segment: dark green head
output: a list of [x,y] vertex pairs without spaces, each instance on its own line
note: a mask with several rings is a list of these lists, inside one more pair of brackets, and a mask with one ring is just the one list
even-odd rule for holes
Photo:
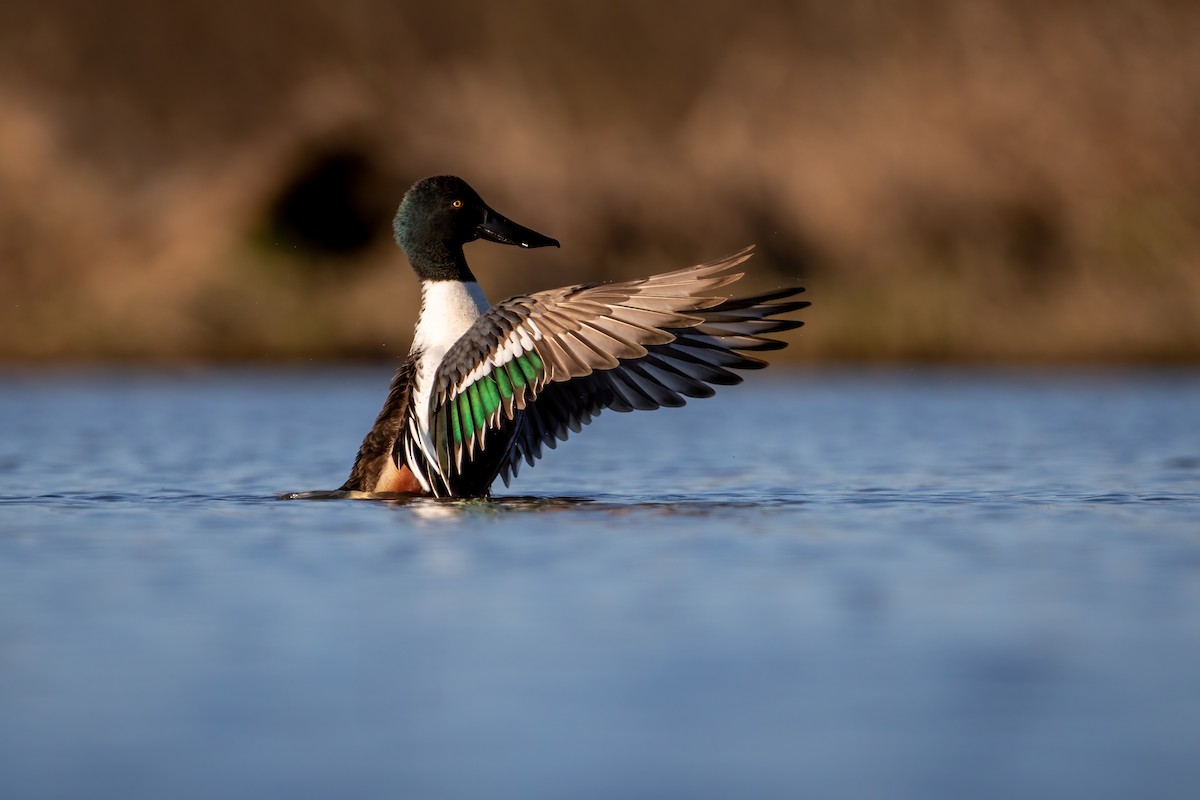
[[527,248],[560,245],[557,241],[515,223],[491,209],[465,181],[453,176],[438,176],[420,180],[406,192],[394,220],[395,239],[419,277],[426,280],[474,280],[463,256],[462,245],[480,238]]

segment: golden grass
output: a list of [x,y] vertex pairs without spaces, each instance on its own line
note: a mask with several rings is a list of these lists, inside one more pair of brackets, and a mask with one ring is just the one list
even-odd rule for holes
[[[468,254],[492,297],[577,281],[624,277],[682,266],[758,243],[749,283],[758,288],[802,281],[815,304],[786,356],[796,359],[930,359],[1026,361],[1196,361],[1200,354],[1200,7],[1187,2],[1031,2],[802,3],[466,2],[441,6],[380,2],[252,4],[110,2],[45,4],[16,0],[0,10],[0,354],[5,360],[390,357],[404,352],[416,307],[415,284],[389,238],[387,217],[407,185],[427,173],[460,173],[503,213],[562,240],[563,250],[528,252],[474,244]],[[348,153],[359,160],[350,183],[326,194],[359,210],[373,235],[342,255],[324,252],[279,222],[278,200],[305,170]]]

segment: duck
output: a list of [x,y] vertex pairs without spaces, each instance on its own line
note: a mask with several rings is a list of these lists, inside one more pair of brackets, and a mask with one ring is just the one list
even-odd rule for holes
[[439,498],[487,498],[498,477],[507,488],[523,463],[530,466],[605,410],[625,412],[684,406],[687,398],[710,398],[717,387],[741,383],[740,371],[762,369],[767,363],[755,354],[786,347],[771,335],[803,326],[792,314],[811,304],[794,299],[804,288],[789,287],[751,296],[731,297],[722,290],[744,276],[735,269],[752,256],[753,245],[723,258],[637,280],[581,284],[520,295],[490,305],[464,255],[464,245],[479,239],[522,248],[559,247],[559,241],[516,223],[494,210],[461,178],[445,175],[418,180],[403,196],[393,222],[394,238],[420,281],[421,303],[410,350],[394,375],[381,411],[365,436],[341,492],[350,496],[424,495]]

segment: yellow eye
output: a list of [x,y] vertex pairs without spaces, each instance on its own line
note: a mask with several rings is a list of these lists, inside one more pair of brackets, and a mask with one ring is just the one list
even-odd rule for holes
[[452,201],[452,208],[458,209],[463,206],[463,202],[458,199]]

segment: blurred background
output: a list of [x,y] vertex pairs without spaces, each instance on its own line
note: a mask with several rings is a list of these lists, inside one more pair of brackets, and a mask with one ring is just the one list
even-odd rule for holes
[[431,173],[459,173],[502,213],[562,241],[563,249],[528,252],[477,243],[467,253],[491,298],[587,280],[630,277],[707,260],[756,242],[753,288],[800,282],[809,288],[809,325],[780,357],[798,360],[927,360],[1061,362],[1196,361],[1200,351],[1200,4],[1186,0],[915,0],[909,3],[541,1],[424,3],[372,0],[267,2],[4,0],[0,22],[0,360],[317,360],[392,358],[406,351],[418,302],[415,280],[390,238],[390,218],[406,186]]

